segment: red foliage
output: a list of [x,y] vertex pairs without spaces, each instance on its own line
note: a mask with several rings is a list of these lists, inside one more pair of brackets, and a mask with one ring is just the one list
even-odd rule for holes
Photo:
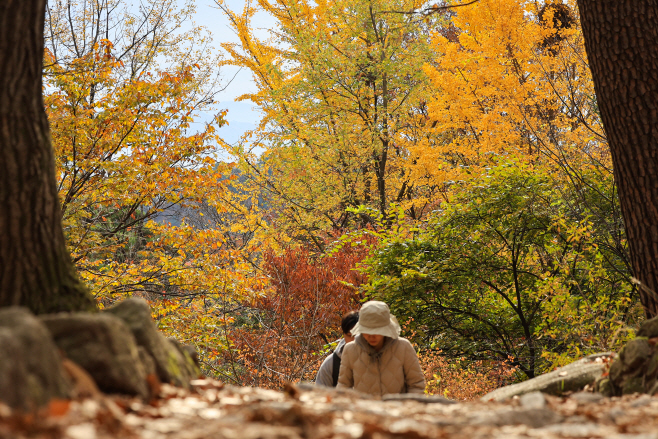
[[357,289],[366,280],[365,276],[354,270],[356,266],[366,256],[367,248],[360,246],[345,246],[333,254],[319,258],[302,248],[290,249],[280,256],[270,252],[266,252],[264,268],[271,280],[272,292],[256,299],[241,319],[236,319],[239,325],[231,329],[229,336],[234,349],[227,352],[226,362],[231,364],[230,374],[237,384],[280,389],[285,382],[296,382],[302,380],[313,380],[321,362],[326,345],[342,336],[340,322],[343,315],[353,309],[358,309],[361,297]]
[[419,352],[420,363],[427,382],[426,393],[445,396],[451,399],[466,401],[480,398],[489,392],[505,385],[511,384],[516,378],[519,368],[511,366],[510,362],[491,361],[487,363],[482,361],[474,362],[452,359],[442,356],[440,352]]

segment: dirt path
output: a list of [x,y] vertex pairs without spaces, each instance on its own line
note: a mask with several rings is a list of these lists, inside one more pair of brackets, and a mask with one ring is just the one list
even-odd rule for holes
[[292,387],[285,392],[227,386],[213,380],[196,380],[192,392],[166,386],[162,387],[161,398],[149,404],[121,397],[107,397],[70,402],[57,401],[37,416],[20,416],[11,412],[6,406],[0,406],[0,438],[29,438],[104,439],[108,438],[181,439],[224,438],[228,439],[329,438],[353,439],[430,438],[585,438],[658,439],[658,398],[636,395],[620,398],[598,398],[593,394],[580,393],[567,398],[545,397],[540,394],[532,394],[504,403],[485,402],[451,403],[436,398],[423,402],[411,400],[377,400],[364,398],[355,392],[339,392],[308,387]]

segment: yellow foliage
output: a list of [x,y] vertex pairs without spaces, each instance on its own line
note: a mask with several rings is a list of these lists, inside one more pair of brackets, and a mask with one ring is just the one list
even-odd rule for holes
[[586,59],[582,34],[578,23],[576,1],[569,1],[567,5],[574,19],[569,23],[553,25],[553,11],[549,6],[543,14],[535,2],[523,0],[481,0],[476,4],[458,9],[452,22],[454,27],[451,39],[438,32],[432,37],[438,52],[435,63],[426,65],[425,69],[434,87],[433,98],[429,104],[430,117],[437,132],[452,133],[451,142],[432,146],[418,145],[419,167],[430,174],[439,160],[451,155],[454,164],[460,163],[453,178],[460,179],[479,175],[482,169],[500,160],[545,161],[546,157],[557,162],[581,160],[578,156],[584,154],[609,164],[606,140],[596,108],[594,89]]
[[[372,218],[352,214],[348,209],[368,205],[388,217],[391,203],[403,204],[409,217],[420,219],[441,192],[442,186],[422,178],[410,179],[408,169],[417,158],[409,154],[413,146],[422,142],[432,142],[424,128],[426,117],[427,78],[420,66],[432,59],[428,37],[418,30],[418,25],[412,18],[391,11],[416,9],[422,4],[416,0],[338,1],[274,1],[260,0],[257,7],[248,3],[242,13],[232,12],[225,3],[220,3],[240,39],[240,44],[223,44],[230,56],[226,62],[248,69],[252,72],[258,91],[241,97],[255,102],[264,114],[259,127],[248,135],[240,145],[230,150],[240,158],[243,172],[264,195],[273,213],[267,224],[292,239],[311,242],[320,249],[324,248],[321,232],[372,223]],[[278,28],[269,41],[256,38],[250,21],[257,11],[268,14],[276,20]]]
[[[200,208],[218,215],[222,213],[233,166],[215,160],[216,128],[224,124],[226,111],[220,112],[211,122],[194,129],[192,124],[200,111],[211,109],[213,91],[212,70],[217,68],[201,61],[192,47],[184,56],[183,37],[198,35],[198,29],[177,33],[176,28],[189,12],[189,5],[178,10],[174,1],[148,1],[142,4],[145,12],[140,28],[138,15],[123,21],[111,17],[112,8],[121,4],[115,1],[96,11],[118,29],[128,32],[128,49],[121,33],[114,42],[89,32],[95,31],[97,17],[90,9],[93,5],[73,5],[77,15],[67,18],[55,4],[50,12],[48,26],[59,39],[50,41],[44,56],[45,107],[49,118],[56,159],[57,181],[67,242],[80,274],[103,308],[126,296],[137,295],[150,300],[156,317],[163,330],[183,341],[198,344],[202,351],[212,352],[225,348],[217,325],[230,304],[263,290],[261,278],[224,228],[210,228],[202,223],[191,225],[192,220],[203,218]],[[166,69],[157,65],[162,59],[171,61]],[[157,17],[163,21],[149,22]]]

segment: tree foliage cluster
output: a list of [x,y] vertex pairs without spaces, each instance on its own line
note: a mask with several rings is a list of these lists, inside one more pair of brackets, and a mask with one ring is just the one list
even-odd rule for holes
[[[368,298],[386,299],[418,347],[432,391],[471,398],[509,379],[515,370],[528,378],[590,352],[613,349],[629,336],[639,314],[610,157],[591,78],[575,1],[481,0],[461,7],[450,0],[430,8],[417,0],[257,0],[234,12],[221,0],[217,6],[227,15],[240,42],[222,45],[224,58],[213,58],[202,29],[181,30],[192,11],[192,2],[146,1],[135,11],[118,0],[80,2],[50,1],[46,17],[45,97],[57,162],[57,180],[67,241],[78,270],[102,306],[130,294],[149,298],[163,330],[199,348],[207,371],[235,383],[276,387],[289,380],[310,379],[337,336],[341,314]],[[252,73],[257,90],[240,98],[254,102],[263,114],[260,124],[235,144],[227,144],[217,134],[226,114],[214,106],[218,68],[232,64]],[[265,13],[277,21],[268,38],[258,37],[252,17]],[[219,111],[212,121],[197,124],[201,112]],[[232,164],[215,157],[219,148],[233,155]],[[464,384],[464,372],[478,378]]]
[[[400,239],[394,235],[374,253],[368,265],[372,281],[368,288],[371,294],[385,299],[397,313],[413,316],[413,328],[428,345],[456,357],[464,356],[474,359],[513,359],[511,363],[529,378],[582,355],[609,350],[626,338],[625,330],[636,298],[623,261],[613,251],[597,244],[597,236],[607,231],[598,229],[587,211],[574,216],[568,205],[571,201],[569,182],[557,181],[540,169],[513,165],[493,169],[486,177],[474,181],[467,191],[458,193],[445,209],[431,218],[424,230],[411,239]],[[598,198],[597,190],[606,190],[611,181],[588,180],[590,187],[580,190],[594,193],[577,195]]]
[[366,280],[365,276],[353,269],[363,259],[368,249],[364,246],[347,246],[319,260],[309,249],[297,248],[278,255],[269,250],[264,256],[263,267],[271,281],[269,291],[265,291],[253,301],[243,303],[241,308],[233,314],[235,324],[225,327],[226,335],[232,349],[225,350],[220,367],[223,377],[241,385],[281,388],[285,383],[301,380],[313,381],[326,350],[336,346],[336,340],[343,336],[337,323],[345,313],[358,309],[363,298],[358,289]]
[[211,111],[217,88],[217,56],[212,56],[202,28],[182,29],[193,13],[193,2],[159,1],[142,2],[137,9],[121,1],[49,2],[46,17],[46,47],[44,58],[45,107],[50,123],[56,162],[56,176],[62,211],[62,221],[70,252],[80,274],[101,307],[129,295],[138,295],[151,301],[161,326],[181,339],[201,346],[220,344],[215,318],[225,304],[224,297],[244,298],[260,281],[238,250],[227,245],[226,230],[198,226],[191,221],[210,206],[217,212],[225,211],[221,201],[232,179],[231,165],[216,160],[217,129],[226,123],[221,109],[211,121],[195,123],[201,112]]

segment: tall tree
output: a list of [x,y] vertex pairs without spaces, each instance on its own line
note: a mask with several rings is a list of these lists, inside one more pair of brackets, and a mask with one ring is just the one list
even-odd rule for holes
[[640,296],[648,318],[658,315],[658,244],[658,18],[658,0],[578,0],[586,49],[594,81],[598,104],[611,150],[615,176],[619,186],[619,195],[627,232],[631,260],[635,276],[643,285]]
[[23,305],[38,313],[68,310],[92,309],[94,301],[78,277],[67,250],[62,228],[59,202],[55,182],[55,169],[48,124],[42,98],[42,68],[44,44],[43,32],[46,0],[7,0],[0,5],[0,207],[0,306]]
[[[264,116],[257,130],[252,131],[250,142],[233,151],[245,167],[245,175],[261,188],[276,215],[276,230],[283,230],[296,240],[313,242],[321,251],[324,245],[321,236],[324,230],[349,228],[356,223],[366,223],[373,219],[353,215],[349,209],[365,204],[384,216],[391,215],[391,204],[401,204],[410,218],[419,219],[428,211],[439,190],[438,185],[424,182],[425,173],[412,181],[409,174],[415,159],[413,149],[422,142],[434,142],[425,135],[427,78],[420,66],[433,58],[429,41],[429,25],[420,24],[413,18],[394,11],[415,10],[423,3],[416,0],[305,1],[259,0],[258,7],[249,2],[241,14],[232,12],[222,1],[218,1],[240,38],[240,44],[222,44],[231,57],[228,62],[252,71],[258,92],[240,97],[251,100],[259,106]],[[272,39],[260,41],[254,33],[250,21],[257,11],[266,12],[278,21],[278,30]],[[255,147],[262,151],[257,160],[249,154]],[[436,25],[439,16],[428,21]]]
[[199,113],[211,111],[217,84],[216,60],[204,40],[203,28],[183,29],[183,22],[191,20],[191,2],[144,0],[138,9],[121,0],[67,1],[49,3],[46,14],[44,67],[45,105],[50,124],[65,237],[78,271],[96,298],[106,304],[125,294],[164,294],[164,285],[176,284],[173,278],[195,269],[182,267],[188,260],[183,257],[172,263],[177,251],[170,247],[163,248],[163,234],[176,234],[182,230],[175,227],[161,227],[148,221],[174,216],[174,222],[221,190],[220,176],[227,169],[213,159],[215,128],[223,123],[221,113],[209,123],[193,125]]

